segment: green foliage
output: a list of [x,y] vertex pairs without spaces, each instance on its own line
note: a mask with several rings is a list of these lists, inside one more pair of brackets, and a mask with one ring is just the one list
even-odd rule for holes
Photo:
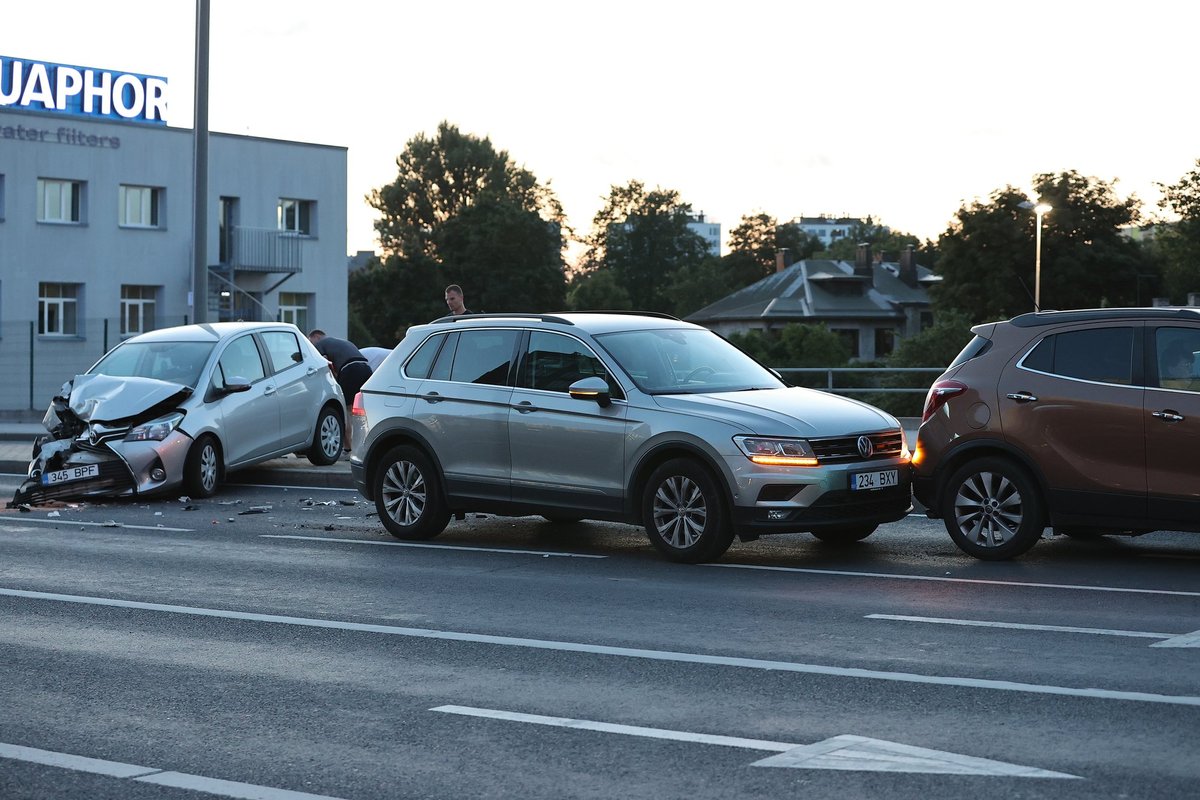
[[809,257],[820,248],[819,239],[805,235],[796,223],[777,224],[776,219],[764,213],[751,216],[743,216],[740,224],[730,232],[729,241],[730,252],[723,259],[731,281],[732,291],[752,284],[776,272],[776,253],[782,250],[787,250],[792,261],[798,261]]
[[619,282],[614,272],[610,270],[599,270],[594,272],[577,274],[571,281],[567,296],[567,306],[570,310],[585,311],[608,310],[633,310],[633,304],[628,292]]
[[619,285],[624,287],[639,310],[670,312],[676,306],[668,290],[677,274],[698,267],[708,255],[706,242],[687,227],[692,214],[690,205],[682,202],[677,192],[659,188],[648,192],[640,182],[632,181],[624,186],[613,186],[604,207],[596,214],[582,266],[585,272],[612,271]]
[[862,224],[853,225],[847,236],[837,240],[823,253],[822,257],[853,262],[856,256],[858,244],[870,244],[873,254],[886,253],[895,258],[909,246],[919,250],[920,240],[915,236],[901,232],[894,232],[889,227],[875,222],[869,215]]
[[850,360],[850,351],[843,339],[822,325],[789,323],[776,333],[754,330],[728,336],[731,342],[760,362],[772,368],[835,367],[845,366]]
[[894,367],[935,367],[948,365],[971,339],[973,335],[970,331],[973,322],[961,311],[947,311],[936,316],[934,325],[919,333],[901,340],[896,349],[886,360],[887,365]]
[[398,175],[393,182],[371,193],[367,200],[381,215],[375,226],[385,253],[384,261],[349,277],[350,316],[360,340],[394,344],[408,326],[444,315],[443,288],[453,282],[463,286],[467,306],[473,310],[542,311],[561,309],[565,299],[563,211],[555,196],[528,171],[515,165],[506,151],[497,151],[488,139],[465,134],[446,121],[439,124],[436,136],[415,135],[397,159]]
[[[1035,175],[1034,188],[1054,209],[1043,218],[1041,295],[1043,309],[1058,309],[1132,305],[1137,298],[1138,276],[1155,272],[1155,264],[1138,245],[1123,237],[1119,229],[1137,220],[1138,198],[1118,199],[1111,183],[1069,172]],[[938,310],[959,309],[975,322],[1007,318],[1033,309],[1036,219],[1023,192],[1010,186],[995,191],[986,202],[976,201],[959,209],[954,224],[940,237],[937,269],[944,281],[932,291]]]
[[1197,160],[1194,168],[1172,185],[1158,184],[1164,195],[1159,206],[1176,214],[1180,219],[1174,224],[1158,226],[1151,249],[1162,261],[1163,290],[1173,303],[1182,304],[1190,292],[1200,292],[1200,160]]
[[668,293],[673,303],[671,313],[678,317],[682,318],[728,295],[740,287],[732,284],[724,260],[710,255],[694,268],[676,271],[673,280],[668,288]]

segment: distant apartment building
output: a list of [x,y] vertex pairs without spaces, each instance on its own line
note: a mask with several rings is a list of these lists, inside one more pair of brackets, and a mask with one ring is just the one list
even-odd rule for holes
[[714,256],[719,256],[721,251],[721,227],[719,223],[708,221],[704,212],[692,217],[687,226],[689,230],[704,239],[709,253]]
[[[343,147],[216,133],[210,134],[207,207],[207,297],[193,298],[194,138],[191,128],[168,127],[149,99],[161,100],[167,83],[161,79],[0,57],[0,370],[7,378],[0,390],[0,411],[43,408],[66,380],[83,371],[121,339],[146,331],[195,321],[199,303],[207,320],[277,320],[344,333],[347,322],[347,149]],[[98,74],[89,100],[74,88]],[[114,90],[110,97],[97,94],[106,87]]]
[[808,236],[815,237],[826,247],[850,235],[855,227],[865,225],[865,219],[845,216],[820,215],[813,217],[807,217],[803,216],[795,218],[789,223],[796,226]]

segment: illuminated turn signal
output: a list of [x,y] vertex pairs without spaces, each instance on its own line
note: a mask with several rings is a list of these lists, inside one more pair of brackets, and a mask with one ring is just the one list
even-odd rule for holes
[[815,458],[801,457],[773,456],[755,455],[749,457],[752,462],[762,465],[779,466],[807,466],[812,467],[819,466],[819,461]]

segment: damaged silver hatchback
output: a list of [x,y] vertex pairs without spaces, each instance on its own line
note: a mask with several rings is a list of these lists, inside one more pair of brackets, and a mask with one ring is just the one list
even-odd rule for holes
[[50,435],[37,441],[27,477],[9,506],[67,497],[140,495],[180,488],[193,497],[213,496],[228,471],[291,453],[304,454],[316,465],[332,465],[342,456],[344,436],[344,400],[327,363],[303,334],[291,324],[241,322],[190,325],[158,330],[130,338],[115,347],[86,372],[68,381],[51,403],[43,421]]

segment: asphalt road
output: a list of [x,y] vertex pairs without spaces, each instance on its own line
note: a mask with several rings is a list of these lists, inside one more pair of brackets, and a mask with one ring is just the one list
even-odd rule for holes
[[[370,506],[351,490],[231,486],[210,501],[97,502],[0,517],[0,798],[496,798],[727,798],[1196,797],[1200,766],[1200,535],[1164,533],[1135,539],[1046,540],[1019,561],[990,565],[959,554],[938,523],[917,516],[886,527],[858,546],[837,549],[800,534],[735,545],[716,565],[680,566],[661,561],[639,530],[628,526],[470,516],[430,543],[401,543],[384,534]],[[11,496],[17,478],[0,476],[0,492]]]

